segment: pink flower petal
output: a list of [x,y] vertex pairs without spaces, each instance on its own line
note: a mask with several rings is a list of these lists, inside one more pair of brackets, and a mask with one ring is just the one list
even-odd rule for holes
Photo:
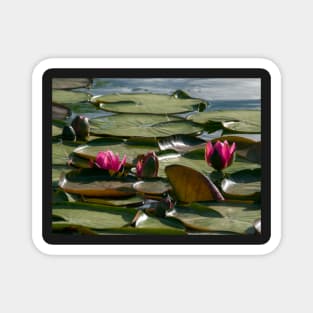
[[118,171],[125,165],[127,157],[125,154],[124,156],[120,163],[118,167]]
[[205,147],[205,159],[209,166],[211,164],[210,160],[212,155],[214,151],[214,148],[211,142],[210,140],[209,143],[208,141]]

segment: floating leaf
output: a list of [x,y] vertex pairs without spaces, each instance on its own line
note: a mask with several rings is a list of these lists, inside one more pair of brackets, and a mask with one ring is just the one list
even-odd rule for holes
[[55,165],[66,165],[69,159],[69,157],[73,150],[74,149],[79,145],[78,143],[66,142],[62,141],[58,141],[58,142],[52,144],[52,164]]
[[72,234],[91,235],[95,235],[99,234],[97,232],[92,230],[87,227],[85,227],[71,223],[70,223],[63,221],[54,221],[52,224],[52,231],[55,233],[59,233],[72,235]]
[[232,132],[243,133],[260,133],[261,129],[261,111],[257,110],[235,110],[231,111],[213,111],[197,113],[189,116],[188,119],[192,120],[193,122],[207,125],[204,127],[208,130],[215,130],[221,128],[221,127],[228,131]]
[[184,202],[191,202],[211,200],[223,200],[224,198],[210,179],[202,174],[188,167],[179,165],[170,165],[165,168],[165,171],[170,182],[173,188],[177,200]]
[[240,199],[244,200],[249,199],[257,200],[260,198],[261,186],[261,170],[257,169],[253,170],[249,169],[250,170],[245,170],[233,173],[229,177],[222,180],[221,186],[223,193],[227,198],[236,199]]
[[65,175],[60,178],[59,186],[65,191],[70,193],[93,197],[128,197],[134,195],[135,191],[132,187],[133,183],[137,180],[131,177],[116,177],[108,175],[106,171],[95,169],[82,169],[80,170],[75,170]]
[[77,203],[66,202],[59,204],[55,204],[52,211],[52,215],[56,217],[62,218],[64,221],[72,224],[90,228],[92,229],[109,230],[116,230],[126,226],[130,224],[136,214],[136,210],[131,208],[124,208],[112,207],[87,203]]
[[131,196],[133,197],[125,198],[99,198],[87,197],[83,197],[82,201],[85,202],[91,203],[100,204],[111,206],[116,206],[120,207],[129,206],[133,207],[134,206],[142,206],[144,199],[138,196]]
[[254,224],[255,225],[253,225],[258,234],[261,234],[261,219],[257,219]]
[[148,114],[120,114],[111,116],[96,118],[90,120],[91,128],[91,133],[97,136],[114,136],[127,138],[130,137],[149,137],[158,138],[181,134],[197,134],[203,131],[201,127],[183,119],[182,118]]
[[241,234],[246,234],[251,233],[251,228],[255,220],[260,217],[260,208],[256,205],[236,203],[210,203],[209,205],[197,204],[192,204],[188,206],[183,206],[177,207],[167,215],[174,217],[183,222],[186,227],[194,230],[206,232],[225,232]]
[[173,150],[182,153],[198,149],[205,146],[206,142],[206,141],[203,140],[196,137],[185,135],[174,135],[176,136],[172,136],[160,139],[158,142],[159,147],[161,151],[168,150]]
[[161,195],[171,190],[171,186],[166,180],[158,178],[152,179],[145,178],[144,180],[134,183],[133,188],[137,191],[141,193],[155,195]]
[[68,199],[66,195],[63,191],[59,190],[53,190],[52,193],[52,202],[53,204],[58,203],[62,203],[68,201]]
[[55,89],[68,89],[83,88],[90,87],[92,80],[88,78],[53,78],[52,81],[52,88]]
[[167,235],[182,235],[186,234],[185,229],[183,223],[176,219],[172,218],[162,218],[152,217],[148,215],[143,212],[139,212],[139,216],[136,220],[135,225],[135,229],[140,232],[148,234]]
[[142,94],[137,94],[116,94],[100,96],[96,96],[91,99],[92,102],[99,104],[99,108],[112,112],[121,113],[131,113],[164,114],[170,114],[187,112],[197,110],[197,111],[202,110],[206,107],[206,101],[199,99],[195,99],[177,96],[177,94],[170,95],[146,93]]
[[52,119],[55,120],[64,120],[68,119],[71,115],[71,110],[64,106],[59,104],[53,104],[52,107]]
[[62,133],[63,128],[55,125],[52,125],[52,134],[53,138],[55,136],[60,136]]
[[52,90],[52,103],[57,104],[65,104],[72,103],[85,102],[89,100],[90,96],[89,94],[82,92],[78,92],[62,90]]

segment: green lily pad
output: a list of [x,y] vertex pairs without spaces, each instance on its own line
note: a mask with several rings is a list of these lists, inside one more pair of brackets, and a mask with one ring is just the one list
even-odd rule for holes
[[83,197],[82,201],[84,202],[91,203],[106,205],[111,206],[125,207],[132,206],[130,207],[137,206],[142,206],[144,199],[138,196],[132,196],[128,198],[99,198],[87,197]]
[[66,195],[63,191],[57,189],[52,191],[52,202],[53,204],[58,203],[62,203],[68,201],[68,199]]
[[85,227],[71,223],[63,221],[54,221],[52,224],[52,231],[55,233],[62,233],[62,235],[66,234],[71,235],[75,234],[86,235],[98,235],[98,233],[96,231],[92,230],[87,227]]
[[63,90],[52,90],[52,103],[57,104],[68,104],[72,103],[85,102],[89,100],[90,96],[89,94],[82,92],[78,92]]
[[183,135],[176,135],[174,136],[166,137],[159,140],[158,143],[160,150],[164,151],[165,150],[173,150],[180,153],[184,153],[190,151],[198,149],[205,146],[206,142],[206,141],[203,140],[193,136]]
[[53,187],[57,187],[59,183],[60,178],[62,174],[62,173],[66,173],[65,174],[71,171],[73,169],[66,165],[52,165],[52,185]]
[[142,212],[138,212],[139,216],[136,220],[135,225],[135,230],[143,234],[169,235],[186,235],[185,228],[182,222],[176,219],[172,218],[159,218],[150,216],[145,213],[141,211]]
[[261,188],[261,170],[259,169],[252,170],[248,169],[250,170],[245,170],[236,172],[232,174],[228,178],[222,179],[221,186],[224,196],[230,199],[252,200],[256,200],[260,198]]
[[153,94],[148,93],[144,94],[116,94],[100,96],[96,96],[91,99],[92,102],[99,104],[99,108],[112,112],[121,113],[136,113],[159,114],[169,114],[180,113],[203,109],[206,107],[206,102],[200,99],[186,98],[181,98],[177,95]]
[[136,209],[130,208],[126,208],[112,207],[106,206],[87,203],[69,202],[62,203],[56,204],[53,207],[52,214],[54,217],[58,217],[63,219],[64,221],[72,224],[90,228],[92,229],[109,230],[116,230],[124,227],[130,224],[134,217],[136,213]]
[[116,154],[118,152],[120,157],[127,156],[126,160],[128,164],[135,164],[138,155],[147,153],[149,151],[157,151],[158,149],[157,143],[148,143],[136,141],[128,140],[128,141],[116,139],[108,138],[102,138],[90,141],[85,145],[79,146],[72,152],[76,155],[82,158],[94,161],[99,151],[104,151],[111,150]]
[[165,180],[164,179],[156,178],[150,178],[152,179],[144,178],[146,179],[134,183],[133,188],[137,191],[141,193],[155,195],[161,195],[166,192],[167,192],[172,189],[171,185]]
[[79,194],[84,196],[97,197],[128,197],[136,194],[135,190],[132,187],[133,183],[136,181],[135,178],[129,177],[119,177],[111,176],[105,171],[97,169],[81,169],[79,170],[74,170],[68,173],[61,176],[59,183],[59,187],[66,192],[75,194]]
[[202,127],[180,118],[161,115],[133,114],[120,114],[111,116],[96,118],[90,120],[91,130],[91,134],[98,136],[112,136],[128,138],[129,137],[147,137],[158,138],[181,134],[197,134],[202,131]]
[[60,136],[62,134],[63,128],[55,125],[52,125],[52,135],[53,137],[58,136]]
[[87,88],[91,86],[92,80],[88,78],[53,78],[52,81],[52,88],[55,89],[68,89],[83,88]]
[[63,141],[59,141],[52,144],[52,164],[55,165],[66,165],[69,159],[69,157],[72,152],[79,144],[77,143],[67,142]]
[[239,133],[260,133],[261,129],[261,111],[255,110],[234,110],[232,111],[213,111],[197,113],[189,116],[188,119],[189,119],[196,123],[204,124],[206,129],[212,131],[221,127],[230,132]]
[[253,225],[255,229],[258,234],[261,234],[261,219],[257,219],[254,224],[255,225]]
[[[261,212],[260,208],[256,205],[236,203],[210,203],[209,205],[197,204],[192,204],[188,206],[181,206],[177,207],[172,211],[168,213],[168,215],[176,218],[182,222],[188,228],[194,230],[208,232],[225,232],[239,234],[248,234],[252,232],[254,221],[258,218],[260,218]],[[215,215],[217,211],[221,215],[219,216]]]
[[79,115],[83,115],[89,118],[93,118],[97,117],[101,115],[105,115],[105,111],[104,113],[103,111],[98,109],[95,105],[89,102],[80,102],[78,103],[70,103],[63,105],[65,106],[73,112],[73,114]]

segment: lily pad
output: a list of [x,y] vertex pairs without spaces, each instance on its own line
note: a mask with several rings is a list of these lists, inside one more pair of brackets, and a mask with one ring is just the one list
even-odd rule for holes
[[71,91],[63,90],[52,90],[52,103],[57,104],[68,104],[72,103],[85,102],[89,100],[90,96],[88,93]]
[[122,208],[105,206],[87,203],[78,203],[64,202],[66,203],[55,204],[52,211],[52,216],[62,218],[64,221],[72,224],[90,228],[95,229],[117,230],[130,224],[136,213],[136,210],[132,208]]
[[261,219],[257,219],[254,224],[255,225],[253,225],[255,229],[258,234],[261,234]]
[[147,179],[134,183],[133,188],[137,191],[141,193],[155,195],[162,195],[162,194],[167,192],[173,188],[171,186],[166,180],[158,178],[149,179],[145,178]]
[[222,195],[217,188],[210,179],[199,172],[191,168],[185,166],[177,165],[170,165],[165,168],[165,171],[170,182],[173,188],[173,190],[177,199],[182,202],[187,202],[187,203],[199,201],[215,200],[222,200],[224,199]]
[[91,86],[92,80],[88,78],[53,78],[52,81],[52,88],[55,89],[68,89],[83,88],[87,88]]
[[202,131],[202,127],[184,119],[176,117],[172,117],[160,115],[134,114],[120,114],[111,116],[96,118],[90,120],[91,128],[91,133],[97,136],[114,136],[127,138],[130,137],[147,137],[158,138],[181,134],[198,134]]
[[138,212],[139,216],[136,220],[135,225],[136,232],[137,231],[144,234],[170,235],[186,235],[185,228],[182,222],[176,219],[172,218],[162,218],[152,217],[141,211],[142,212]]
[[[189,206],[183,206],[177,207],[172,211],[168,213],[168,215],[174,217],[183,222],[186,227],[193,230],[208,232],[225,232],[239,234],[247,234],[251,233],[251,229],[255,220],[260,217],[261,212],[260,208],[256,205],[236,203],[213,203],[208,205],[198,204],[192,204]],[[221,215],[219,216],[215,215],[217,211]]]
[[159,147],[161,151],[168,150],[174,150],[174,151],[182,153],[198,149],[205,146],[206,142],[206,141],[203,140],[196,137],[185,135],[174,135],[176,136],[172,136],[160,139],[158,142]]
[[98,109],[95,105],[89,102],[80,102],[78,103],[74,103],[66,104],[65,106],[70,109],[73,113],[74,114],[78,115],[82,115],[89,118],[89,119],[94,118],[101,116],[108,115],[112,115],[111,113],[107,113],[102,110]]
[[68,163],[69,157],[72,152],[79,144],[77,143],[66,142],[62,141],[59,141],[52,144],[52,164],[55,165],[65,165]]
[[64,120],[68,119],[71,115],[72,114],[70,109],[62,105],[58,104],[53,104],[52,107],[52,119],[55,120]]
[[96,231],[92,230],[87,227],[85,227],[71,223],[63,221],[54,221],[52,224],[52,231],[55,233],[69,234],[70,235],[74,234],[87,235],[97,235],[98,233]]
[[80,146],[76,148],[73,152],[78,156],[85,159],[91,160],[95,160],[96,156],[99,151],[103,151],[110,150],[115,153],[119,153],[120,157],[127,155],[127,164],[135,164],[138,155],[147,153],[149,151],[157,151],[158,147],[156,143],[141,143],[138,141],[134,141],[130,140],[126,141],[121,139],[103,138],[90,141],[85,145]]
[[234,110],[232,111],[213,111],[197,113],[189,116],[188,119],[189,119],[196,123],[203,124],[207,130],[215,130],[221,127],[230,132],[239,133],[260,133],[261,129],[261,111],[257,110]]
[[57,187],[58,186],[61,175],[62,174],[70,172],[72,170],[69,166],[65,165],[52,165],[52,185],[53,187]]
[[110,206],[127,207],[132,206],[130,207],[137,206],[142,206],[144,199],[138,196],[132,196],[128,198],[101,198],[87,197],[83,197],[82,201],[84,202],[91,203],[106,205]]
[[52,125],[52,135],[53,137],[58,136],[60,136],[62,133],[63,128],[55,125]]
[[69,193],[78,194],[85,196],[96,197],[128,197],[136,194],[135,190],[132,187],[133,183],[136,181],[135,178],[129,177],[117,177],[111,176],[102,170],[96,169],[82,169],[78,170],[74,170],[66,174],[61,176],[59,183],[60,188]]
[[136,113],[159,114],[169,114],[180,113],[203,109],[206,107],[206,103],[203,99],[183,98],[176,96],[178,95],[153,94],[149,93],[139,94],[114,94],[110,95],[96,96],[91,99],[92,102],[99,104],[99,108],[112,112],[121,113]]
[[260,198],[261,188],[261,169],[256,169],[254,170],[245,170],[234,173],[227,178],[223,179],[221,186],[223,193],[227,198],[234,199],[240,199],[245,200],[249,199],[256,200]]

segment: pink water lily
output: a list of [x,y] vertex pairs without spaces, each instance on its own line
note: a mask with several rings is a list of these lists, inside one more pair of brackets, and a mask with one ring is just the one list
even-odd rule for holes
[[210,141],[206,144],[205,149],[205,159],[207,163],[215,169],[217,170],[221,170],[230,166],[232,163],[234,159],[236,144],[235,142],[230,146],[226,139],[224,142],[218,141],[213,145]]
[[136,166],[136,171],[137,177],[143,178],[144,177],[148,178],[149,177],[155,177],[158,175],[158,171],[159,165],[158,158],[154,152],[148,152],[147,154],[138,156],[138,160]]
[[118,153],[117,152],[115,156],[112,151],[108,150],[108,151],[99,151],[94,162],[95,166],[101,169],[107,170],[114,173],[118,172],[122,169],[126,162],[126,154],[121,161]]

